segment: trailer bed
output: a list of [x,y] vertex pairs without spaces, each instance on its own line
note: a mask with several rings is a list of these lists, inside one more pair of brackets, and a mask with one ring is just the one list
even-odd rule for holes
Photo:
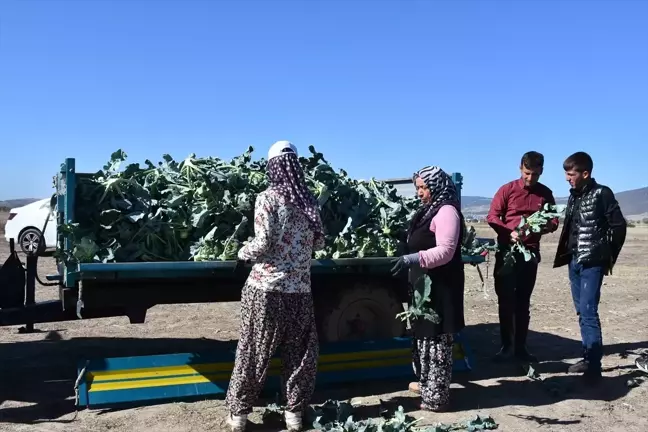
[[[110,263],[80,263],[67,274],[77,280],[104,279],[137,279],[198,278],[214,276],[226,277],[234,272],[237,266],[237,261],[172,261],[170,262],[132,262]],[[381,257],[364,258],[332,259],[311,260],[312,274],[355,274],[359,273],[380,274],[388,275],[393,265],[392,262],[393,258]],[[464,263],[475,263],[483,262],[484,258],[480,256],[463,256]],[[56,279],[55,275],[49,275],[48,280]],[[249,270],[251,264],[246,264],[243,268]]]

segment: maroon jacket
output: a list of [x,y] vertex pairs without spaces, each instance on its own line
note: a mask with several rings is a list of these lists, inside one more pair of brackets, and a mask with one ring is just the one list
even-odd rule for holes
[[[556,203],[551,190],[540,182],[531,187],[525,187],[522,179],[517,179],[500,187],[492,200],[487,217],[487,222],[496,232],[498,236],[498,243],[502,245],[510,244],[510,234],[519,223],[522,216],[527,217],[539,210],[546,203],[553,205]],[[522,238],[523,244],[529,248],[539,250],[539,246],[541,235],[534,233],[525,238]],[[556,217],[548,228],[548,232],[554,232],[558,227],[559,221]]]

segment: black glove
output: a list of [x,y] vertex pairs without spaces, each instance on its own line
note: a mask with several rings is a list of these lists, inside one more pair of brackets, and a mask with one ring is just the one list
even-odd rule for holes
[[393,268],[392,266],[391,272],[393,276],[396,276],[409,269],[409,265],[405,260],[403,256],[400,257],[392,260]]

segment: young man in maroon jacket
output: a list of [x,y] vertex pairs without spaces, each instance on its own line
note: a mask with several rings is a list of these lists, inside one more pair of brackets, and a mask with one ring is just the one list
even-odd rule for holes
[[[555,231],[558,227],[558,219],[553,220],[545,231],[523,238],[514,230],[518,225],[522,216],[527,217],[539,210],[546,203],[555,204],[555,200],[550,189],[538,181],[543,171],[544,157],[539,152],[529,151],[522,156],[520,167],[521,177],[501,186],[493,198],[487,218],[489,225],[496,231],[499,248],[497,252],[494,273],[495,290],[498,297],[501,344],[501,349],[495,358],[500,359],[515,358],[527,362],[537,362],[536,358],[527,351],[526,342],[530,319],[530,300],[536,280],[538,264],[540,260],[540,236]],[[515,242],[521,242],[526,248],[534,253],[535,258],[527,262],[521,254],[516,255],[516,262],[511,270],[500,274],[505,253]]]

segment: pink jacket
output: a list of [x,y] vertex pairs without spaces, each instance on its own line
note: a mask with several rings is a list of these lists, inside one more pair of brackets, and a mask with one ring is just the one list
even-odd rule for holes
[[443,205],[432,219],[430,226],[430,231],[434,232],[436,237],[436,247],[425,250],[419,252],[419,261],[420,267],[430,269],[446,264],[450,262],[459,244],[459,239],[461,224],[459,213],[453,205]]

